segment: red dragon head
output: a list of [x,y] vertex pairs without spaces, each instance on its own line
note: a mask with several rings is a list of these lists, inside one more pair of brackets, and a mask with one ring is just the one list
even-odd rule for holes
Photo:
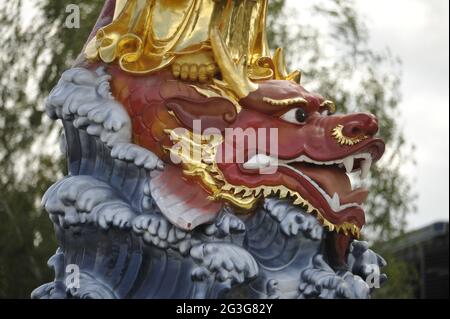
[[[332,103],[317,95],[308,93],[302,86],[288,81],[268,81],[260,84],[258,90],[239,102],[244,107],[231,127],[244,134],[239,136],[226,137],[219,153],[218,167],[233,190],[249,190],[254,194],[262,192],[264,196],[277,195],[283,198],[289,195],[293,198],[295,204],[304,205],[309,212],[315,212],[320,220],[330,229],[357,236],[365,221],[362,205],[369,192],[363,188],[353,189],[347,174],[360,170],[361,177],[365,178],[372,164],[380,158],[384,151],[384,142],[375,136],[378,130],[378,121],[372,114],[358,113],[346,115],[330,115],[334,107]],[[240,161],[238,152],[231,153],[232,159],[227,158],[227,147],[237,150],[244,150],[244,162]],[[255,143],[251,143],[246,132],[264,132],[257,135]],[[276,132],[275,139],[270,133]],[[275,147],[270,143],[278,143]]]
[[[164,208],[166,216],[180,227],[189,229],[213,219],[222,205],[232,206],[237,213],[251,214],[266,196],[292,200],[293,205],[302,206],[306,212],[313,214],[334,235],[333,246],[342,261],[350,239],[358,236],[365,222],[363,203],[369,192],[362,188],[353,189],[348,173],[359,171],[362,177],[366,177],[372,164],[382,156],[385,148],[384,142],[375,136],[378,130],[378,121],[372,114],[358,113],[345,115],[335,114],[334,103],[306,90],[296,82],[288,80],[274,80],[250,81],[245,70],[246,62],[236,63],[226,54],[226,50],[218,35],[212,32],[211,41],[221,73],[213,82],[204,84],[183,82],[174,78],[168,69],[144,77],[130,75],[113,65],[108,65],[109,72],[112,76],[113,95],[126,107],[133,122],[134,142],[152,151],[166,161],[166,168],[161,175],[152,179],[152,183],[159,183],[163,186],[157,188],[166,192],[160,196],[180,196],[182,204]],[[196,130],[196,121],[201,121],[201,128]],[[187,154],[179,150],[188,145]],[[179,163],[173,164],[173,158],[182,159]]]

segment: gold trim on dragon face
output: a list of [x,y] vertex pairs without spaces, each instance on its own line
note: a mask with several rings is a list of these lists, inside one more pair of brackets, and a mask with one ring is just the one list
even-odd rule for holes
[[343,130],[344,126],[342,125],[337,125],[332,131],[332,135],[336,140],[338,144],[348,146],[353,146],[369,138],[370,137],[366,136],[348,137],[344,135]]
[[218,167],[216,161],[216,157],[217,147],[222,143],[223,139],[221,135],[205,137],[187,130],[185,130],[185,134],[181,134],[173,130],[166,129],[165,133],[169,135],[176,146],[165,148],[171,155],[179,159],[183,168],[184,175],[194,178],[198,178],[211,194],[210,200],[223,200],[230,203],[246,212],[251,211],[262,198],[266,198],[270,196],[277,196],[281,199],[291,199],[294,205],[303,207],[307,213],[314,214],[321,224],[330,231],[333,231],[347,235],[352,234],[355,238],[360,238],[360,228],[354,224],[346,222],[336,225],[325,218],[318,208],[315,207],[301,196],[298,192],[292,190],[283,185],[273,186],[262,185],[254,188],[234,185],[228,182]]

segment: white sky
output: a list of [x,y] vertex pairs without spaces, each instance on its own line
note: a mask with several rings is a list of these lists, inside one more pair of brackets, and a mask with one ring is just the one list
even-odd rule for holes
[[[417,214],[408,215],[408,229],[421,227],[436,221],[449,219],[449,0],[355,0],[359,12],[364,16],[371,35],[371,47],[379,52],[389,47],[394,55],[399,56],[403,62],[402,92],[403,100],[400,106],[402,114],[400,125],[404,130],[408,142],[413,142],[417,148],[415,155],[418,162],[416,168],[406,167],[404,172],[415,180],[414,191],[419,194]],[[287,0],[290,6],[300,7],[299,0]]]
[[382,49],[387,46],[391,48],[394,54],[398,55],[403,61],[403,100],[400,106],[402,111],[402,122],[407,139],[414,142],[417,146],[416,157],[418,164],[415,171],[409,168],[406,172],[416,178],[415,189],[419,195],[418,204],[418,213],[408,217],[409,228],[417,228],[438,220],[449,220],[449,0],[355,0],[362,14],[366,16],[372,39],[372,46],[376,49]]

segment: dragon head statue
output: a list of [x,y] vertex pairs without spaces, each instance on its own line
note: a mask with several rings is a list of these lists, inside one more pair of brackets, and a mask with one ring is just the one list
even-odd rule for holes
[[[68,153],[74,175],[95,174],[89,183],[98,184],[105,181],[111,184],[110,193],[129,194],[119,196],[128,209],[126,213],[104,210],[107,216],[99,221],[101,228],[116,223],[121,227],[129,225],[140,234],[148,227],[147,241],[165,249],[173,246],[179,233],[192,241],[191,256],[196,260],[207,260],[215,249],[225,249],[227,254],[217,253],[211,267],[218,261],[228,264],[224,256],[245,255],[249,261],[248,277],[255,278],[258,264],[266,265],[269,279],[282,261],[298,259],[303,272],[300,291],[307,296],[331,271],[348,288],[348,273],[371,273],[363,264],[383,265],[384,261],[357,240],[365,223],[364,203],[369,190],[353,186],[351,173],[359,174],[362,179],[367,177],[372,165],[383,156],[385,145],[376,135],[379,129],[377,117],[367,113],[337,114],[335,103],[305,89],[300,83],[301,72],[287,72],[282,49],[277,49],[272,56],[268,47],[265,30],[268,1],[194,0],[167,1],[151,0],[107,0],[101,16],[75,68],[64,75],[48,102],[52,116],[66,121],[69,148],[82,148]],[[54,198],[64,195],[58,188],[71,186],[63,181],[49,191],[47,209],[58,212],[69,209]],[[241,247],[215,240],[232,234],[230,228],[242,233],[248,227]],[[106,142],[111,152],[87,144],[84,131]],[[265,233],[277,233],[271,237],[276,248],[262,249]],[[296,237],[300,223],[305,229],[307,244]],[[124,176],[128,165],[146,171]],[[71,188],[84,190],[85,176],[74,177],[82,186]],[[293,272],[280,270],[279,278],[290,284],[284,277]],[[293,256],[267,259],[274,252]],[[214,244],[199,245],[205,234]],[[266,280],[267,290],[274,291],[273,280]],[[141,198],[150,199],[151,205],[138,203]],[[210,229],[217,226],[222,232],[215,233]],[[144,195],[128,195],[139,193],[141,184]],[[350,298],[357,289],[348,289]],[[112,103],[114,112],[105,109]],[[317,253],[326,255],[325,263]],[[314,266],[322,269],[319,277]],[[158,226],[153,226],[151,220],[158,220]],[[220,276],[231,271],[222,269]],[[290,235],[290,244],[284,244]],[[241,257],[235,257],[236,265]],[[79,220],[72,216],[71,222]]]
[[[165,60],[148,61],[153,55],[145,50],[156,50],[145,45],[133,55],[127,47],[132,46],[128,33],[120,40],[107,36],[129,22],[138,2],[128,1],[120,5],[121,13],[115,13],[115,21],[100,30],[85,50],[90,56],[108,62],[109,72],[112,76],[112,94],[126,107],[133,122],[133,135],[135,143],[153,152],[166,161],[166,169],[159,177],[152,180],[155,188],[164,181],[167,194],[174,194],[184,186],[199,189],[196,201],[189,198],[180,201],[184,204],[165,207],[163,195],[160,204],[169,219],[182,228],[191,229],[213,219],[220,207],[229,206],[238,214],[243,216],[251,214],[264,198],[273,197],[291,200],[293,205],[301,206],[309,213],[314,215],[327,231],[335,233],[332,245],[339,260],[343,260],[351,238],[358,238],[365,223],[363,203],[369,192],[363,188],[353,188],[348,173],[359,171],[362,178],[367,177],[372,164],[381,158],[385,147],[384,142],[376,137],[378,122],[374,115],[365,113],[335,114],[335,103],[300,86],[300,72],[287,73],[282,50],[278,48],[272,58],[267,48],[264,25],[267,1],[256,1],[257,5],[244,5],[245,10],[258,14],[257,27],[241,40],[241,46],[232,46],[237,40],[223,30],[230,30],[233,20],[241,28],[248,24],[235,13],[232,2],[219,0],[214,6],[213,1],[203,9],[196,8],[196,2],[180,1],[178,10],[189,8],[188,18],[210,14],[209,25],[192,25],[193,30],[209,30],[206,40],[188,50],[178,48],[185,39],[179,30],[171,36],[178,36],[178,42],[164,49],[160,56]],[[250,49],[235,53],[252,39],[255,44]],[[154,22],[154,33],[159,32]]]

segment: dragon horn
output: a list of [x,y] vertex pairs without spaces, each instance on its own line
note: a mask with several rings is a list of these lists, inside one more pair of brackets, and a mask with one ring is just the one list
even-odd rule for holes
[[247,71],[247,58],[245,57],[240,60],[237,65],[234,63],[217,27],[213,27],[211,30],[210,38],[213,51],[216,61],[220,68],[223,78],[228,85],[230,85],[234,93],[241,99],[247,97],[252,92],[258,90],[258,85],[254,83],[249,79]]
[[288,73],[285,60],[284,53],[282,48],[277,48],[274,54],[274,58],[273,59],[275,66],[275,76],[277,80],[289,80],[293,81],[297,83],[300,83],[301,77],[301,72],[299,71],[295,71],[291,73]]

